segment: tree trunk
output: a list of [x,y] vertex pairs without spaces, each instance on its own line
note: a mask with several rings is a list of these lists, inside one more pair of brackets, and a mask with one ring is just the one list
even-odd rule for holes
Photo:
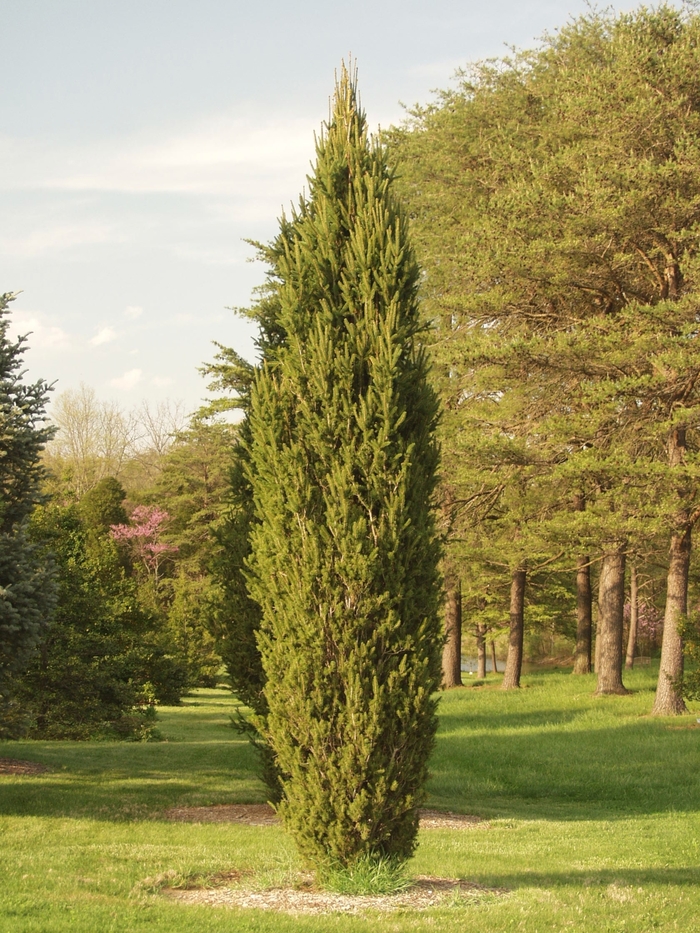
[[462,686],[461,671],[461,646],[462,624],[461,589],[461,582],[458,580],[448,586],[445,619],[445,631],[446,639],[442,654],[443,689],[447,689]]
[[671,541],[669,569],[667,579],[667,588],[661,659],[656,695],[652,715],[678,715],[688,711],[678,687],[683,676],[683,643],[677,624],[687,611],[688,578],[691,548],[691,531],[688,527],[684,533],[673,535]]
[[483,680],[486,676],[486,633],[487,629],[485,624],[479,623],[476,629],[477,657],[477,678]]
[[[676,517],[678,530],[672,535],[665,607],[661,660],[655,700],[652,713],[656,715],[676,715],[688,712],[679,688],[683,673],[683,643],[678,628],[678,622],[687,612],[688,578],[692,539],[690,519],[687,509],[682,507]],[[682,466],[685,460],[686,448],[686,431],[684,427],[676,427],[671,432],[668,445],[669,463],[672,468]],[[681,504],[688,494],[681,480],[677,493]]]
[[577,638],[573,674],[587,674],[591,672],[592,613],[592,597],[590,573],[590,561],[588,557],[579,557],[577,561],[577,574],[576,578],[577,598]]
[[628,638],[625,667],[628,669],[633,669],[637,637],[638,617],[638,585],[636,568],[634,565],[631,569],[630,594],[630,624]]
[[508,652],[505,672],[502,684],[502,689],[510,689],[519,688],[522,665],[524,626],[524,602],[526,578],[526,571],[520,568],[514,571],[512,577],[510,596],[510,623]]
[[491,639],[491,654],[493,673],[498,673],[497,661],[495,644],[495,640]]
[[601,641],[597,656],[597,694],[624,694],[628,692],[622,683],[622,650],[623,632],[625,560],[624,548],[620,546],[605,553],[601,564],[599,594],[598,627],[597,640]]

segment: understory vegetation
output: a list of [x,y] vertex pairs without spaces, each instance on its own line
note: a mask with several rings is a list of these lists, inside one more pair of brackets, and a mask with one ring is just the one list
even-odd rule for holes
[[[499,677],[488,677],[481,686],[451,691],[443,697],[427,805],[479,816],[486,821],[467,829],[421,829],[416,857],[407,866],[407,876],[427,875],[460,878],[485,886],[475,896],[426,911],[381,915],[382,926],[396,932],[438,929],[463,933],[573,929],[579,932],[692,930],[700,910],[700,780],[697,773],[698,713],[678,720],[648,717],[657,670],[645,667],[629,674],[630,696],[593,697],[593,676],[573,678],[565,671],[524,675],[520,692],[501,692]],[[302,868],[290,839],[276,826],[168,822],[162,817],[167,808],[264,801],[266,796],[251,746],[229,727],[232,700],[228,691],[199,689],[179,707],[159,709],[158,726],[167,740],[161,743],[21,741],[4,744],[2,754],[47,765],[50,770],[37,776],[0,776],[1,889],[0,928],[4,933],[91,933],[95,931],[227,931],[376,930],[379,917],[371,911],[359,915],[291,916],[269,912],[177,904],[161,894],[163,884],[207,884],[236,870],[254,886],[289,884]]]

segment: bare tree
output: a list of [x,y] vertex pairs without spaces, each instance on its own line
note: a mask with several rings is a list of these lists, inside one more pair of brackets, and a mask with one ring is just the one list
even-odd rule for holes
[[47,447],[46,464],[56,472],[65,475],[78,498],[106,476],[119,476],[126,461],[134,450],[137,432],[135,420],[132,415],[123,412],[115,402],[99,400],[91,387],[82,384],[78,390],[69,390],[60,394],[51,408],[51,417],[58,430],[55,438]]
[[135,415],[139,431],[139,446],[152,451],[160,457],[165,454],[179,433],[185,428],[187,421],[187,415],[183,400],[167,400],[152,406],[145,399]]
[[183,402],[170,400],[151,406],[145,400],[136,411],[125,411],[115,402],[98,398],[93,388],[82,384],[79,389],[66,391],[59,395],[51,408],[51,418],[58,429],[55,439],[48,445],[45,456],[46,465],[69,486],[78,498],[107,476],[121,477],[128,466],[138,465],[139,471],[147,473],[149,481],[160,471],[164,455],[187,421]]

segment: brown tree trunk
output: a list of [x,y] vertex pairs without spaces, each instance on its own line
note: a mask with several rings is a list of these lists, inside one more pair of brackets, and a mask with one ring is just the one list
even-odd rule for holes
[[497,661],[495,644],[495,640],[491,639],[491,654],[493,673],[498,673]]
[[479,623],[476,629],[477,657],[477,678],[483,680],[486,676],[486,633],[487,629],[485,624]]
[[590,561],[588,557],[579,557],[577,561],[577,574],[576,578],[577,598],[577,638],[573,674],[587,674],[591,672],[592,618],[592,597],[590,573]]
[[448,586],[445,619],[445,631],[446,639],[442,654],[443,685],[444,689],[462,686],[461,671],[461,639],[462,631],[461,584],[459,580]]
[[[580,556],[577,560],[577,574],[576,578],[577,598],[577,639],[574,660],[573,674],[588,674],[591,670],[592,616],[592,599],[590,573],[590,561],[588,557]],[[581,492],[574,495],[573,510],[581,512],[585,510],[586,504],[585,496]]]
[[667,588],[661,659],[656,695],[652,713],[656,715],[677,715],[687,712],[687,707],[678,688],[683,674],[683,643],[678,628],[678,621],[687,613],[687,599],[689,567],[691,550],[691,531],[688,527],[684,533],[673,535],[671,541],[669,569],[667,579]]
[[634,664],[634,659],[636,647],[638,622],[638,585],[636,568],[634,565],[631,569],[630,594],[630,623],[627,646],[626,659],[625,665],[626,669],[632,669]]
[[[687,611],[688,575],[692,541],[690,519],[687,509],[682,507],[676,517],[679,530],[672,535],[665,607],[661,660],[655,700],[652,713],[656,715],[677,715],[688,711],[678,687],[683,675],[683,643],[677,624]],[[686,431],[683,426],[672,429],[668,445],[669,463],[672,468],[681,466],[685,460],[686,448]],[[681,482],[677,492],[681,505],[687,493]]]
[[526,571],[521,568],[513,571],[510,594],[510,623],[508,652],[505,672],[502,684],[502,689],[510,689],[519,688],[522,665],[524,626],[524,602],[526,579]]
[[622,683],[622,650],[623,632],[625,560],[624,548],[620,546],[605,553],[601,564],[599,594],[598,625],[597,640],[601,641],[597,655],[597,694],[624,694],[628,692]]

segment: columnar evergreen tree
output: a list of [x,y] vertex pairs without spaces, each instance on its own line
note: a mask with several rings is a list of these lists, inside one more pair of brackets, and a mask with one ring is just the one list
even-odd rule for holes
[[266,682],[267,734],[282,773],[283,798],[279,809],[302,854],[316,866],[350,865],[359,857],[405,859],[414,850],[418,817],[436,725],[434,692],[440,683],[442,638],[439,548],[433,508],[438,452],[435,437],[438,407],[429,383],[417,297],[418,268],[408,238],[407,223],[392,193],[392,174],[380,144],[369,139],[353,76],[344,69],[336,89],[332,115],[317,144],[317,159],[308,192],[270,253],[277,298],[277,325],[285,338],[263,364],[253,384],[250,406],[250,467],[256,517],[251,536],[250,589],[262,612],[259,642]]
[[[250,546],[251,529],[255,522],[252,487],[248,473],[250,436],[247,417],[237,425],[236,439],[230,450],[231,455],[227,489],[221,520],[214,529],[217,546],[210,565],[218,596],[211,602],[210,624],[217,641],[217,648],[226,667],[233,695],[252,712],[246,715],[239,711],[232,724],[250,739],[261,759],[261,772],[270,800],[278,803],[281,792],[279,774],[273,751],[265,739],[267,706],[264,690],[265,677],[257,641],[261,615],[260,606],[251,598],[246,577]],[[256,369],[232,349],[217,344],[218,350],[215,361],[202,367],[202,372],[212,378],[209,388],[225,396],[210,402],[205,412],[209,416],[224,411],[240,411],[247,416],[250,406],[250,390]],[[259,327],[257,346],[264,361],[282,336],[275,336],[278,300],[272,280],[253,307],[241,312],[255,320]],[[272,269],[279,240],[267,246],[257,244],[262,256],[270,258]]]

